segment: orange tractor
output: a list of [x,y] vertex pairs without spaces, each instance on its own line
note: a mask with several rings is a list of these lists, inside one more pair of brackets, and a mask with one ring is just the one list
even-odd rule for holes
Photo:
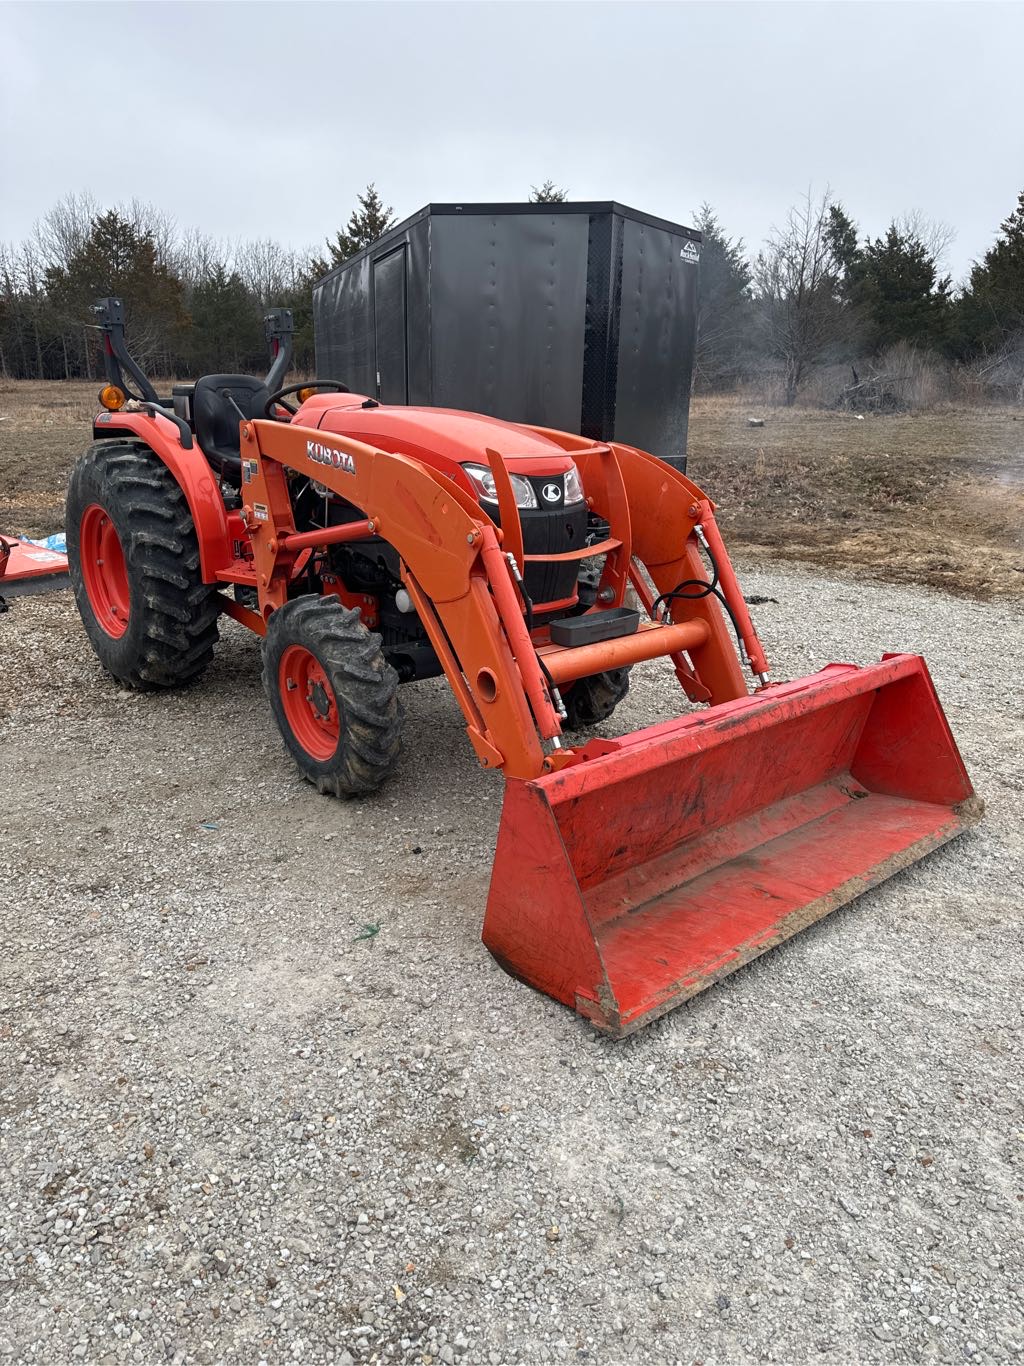
[[[480,765],[504,772],[505,798],[483,930],[484,943],[506,969],[617,1036],[631,1032],[951,838],[978,819],[981,810],[921,657],[892,654],[869,668],[834,663],[812,677],[774,683],[705,493],[683,475],[641,450],[463,412],[381,404],[329,379],[283,387],[290,356],[290,317],[275,312],[267,324],[276,356],[266,380],[239,375],[208,375],[162,402],[126,351],[120,302],[106,299],[98,308],[109,374],[91,445],[70,476],[67,523],[70,571],[84,625],[102,665],[126,687],[167,688],[196,680],[211,659],[223,613],[263,636],[263,683],[284,741],[306,779],[331,795],[370,793],[390,775],[400,750],[400,683],[445,674]],[[626,693],[632,664],[662,658],[692,707],[677,718],[616,739],[566,740],[607,717]]]

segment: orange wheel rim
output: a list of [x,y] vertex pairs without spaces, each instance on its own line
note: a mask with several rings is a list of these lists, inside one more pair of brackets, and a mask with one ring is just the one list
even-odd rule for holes
[[340,735],[340,721],[337,700],[322,666],[314,654],[303,646],[291,645],[283,652],[278,669],[278,684],[284,715],[297,742],[315,760],[323,762],[331,758],[336,751]]
[[92,504],[86,508],[81,521],[79,540],[81,569],[86,593],[96,619],[106,634],[116,639],[124,635],[128,627],[130,612],[130,593],[122,545],[110,516],[99,504]]

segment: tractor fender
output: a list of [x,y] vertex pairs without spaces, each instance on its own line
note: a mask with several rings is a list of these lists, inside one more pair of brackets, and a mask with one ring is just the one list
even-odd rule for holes
[[197,534],[203,578],[208,583],[218,582],[218,572],[227,568],[234,559],[225,506],[216,478],[198,446],[186,451],[182,446],[175,425],[160,415],[119,411],[98,414],[93,423],[93,437],[98,440],[128,435],[144,443],[167,466],[185,495]]

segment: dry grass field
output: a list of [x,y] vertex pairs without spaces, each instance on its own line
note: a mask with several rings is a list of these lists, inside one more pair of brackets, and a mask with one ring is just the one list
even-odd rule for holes
[[[1024,595],[1024,413],[1003,408],[944,408],[924,413],[865,417],[817,409],[762,409],[740,396],[695,399],[690,428],[690,475],[716,499],[728,543],[735,549],[833,568],[847,567],[875,578],[920,583],[979,598]],[[64,489],[72,461],[89,439],[89,423],[96,406],[96,383],[0,382],[0,530],[42,534],[62,527]],[[750,417],[764,418],[764,427],[749,427]]]
[[[690,430],[690,475],[715,497],[728,544],[738,549],[766,548],[773,558],[782,557],[892,580],[925,584],[973,597],[1017,596],[1024,593],[1024,411],[999,408],[943,408],[915,414],[864,416],[817,409],[760,409],[734,397],[699,398],[694,404]],[[750,417],[764,418],[764,427],[749,427]]]

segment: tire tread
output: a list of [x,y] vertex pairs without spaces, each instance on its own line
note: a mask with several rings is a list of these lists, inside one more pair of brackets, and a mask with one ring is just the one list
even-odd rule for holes
[[[356,609],[347,608],[335,598],[306,595],[287,602],[270,615],[264,647],[263,681],[278,729],[302,773],[321,793],[338,797],[368,794],[376,789],[392,774],[401,754],[402,707],[398,695],[398,675],[384,658],[379,635],[368,630]],[[299,643],[317,656],[334,691],[342,721],[338,750],[327,762],[316,761],[300,747],[285,719],[278,684],[279,661],[285,649]]]
[[[122,685],[139,691],[184,686],[200,676],[212,659],[218,635],[219,602],[216,586],[203,583],[197,536],[184,492],[158,456],[141,442],[111,439],[93,442],[73,468],[68,490],[69,566],[80,615],[102,664]],[[116,641],[97,622],[86,593],[78,558],[78,525],[86,506],[102,498],[122,541],[132,600],[128,633]]]

